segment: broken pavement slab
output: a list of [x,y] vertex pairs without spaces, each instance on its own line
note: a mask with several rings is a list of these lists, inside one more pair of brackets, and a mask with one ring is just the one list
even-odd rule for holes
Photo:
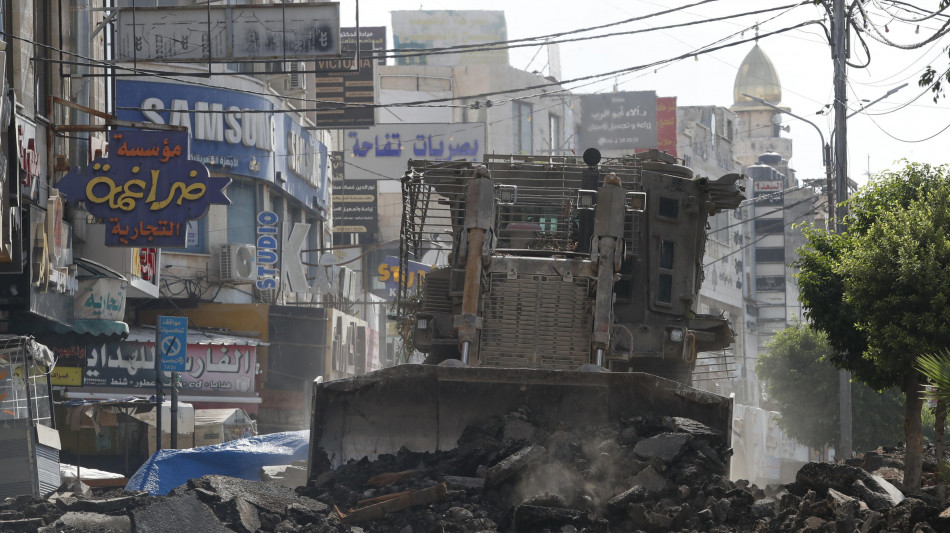
[[135,533],[190,533],[199,531],[203,533],[233,533],[230,529],[220,522],[214,513],[208,506],[201,502],[194,493],[171,496],[156,500],[143,507],[132,511],[132,519],[135,526]]
[[693,439],[689,434],[681,433],[665,433],[641,440],[634,446],[634,453],[642,459],[647,460],[657,458],[667,463],[671,462],[681,454],[684,447]]
[[67,512],[52,524],[38,529],[36,533],[58,533],[64,531],[94,531],[98,533],[132,533],[132,525],[130,517],[126,515],[120,515],[116,516],[98,513],[84,512]]

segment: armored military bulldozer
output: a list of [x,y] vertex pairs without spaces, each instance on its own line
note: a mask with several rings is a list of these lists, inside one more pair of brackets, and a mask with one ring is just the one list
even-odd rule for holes
[[698,352],[719,350],[732,344],[733,334],[727,319],[693,312],[703,278],[702,264],[709,216],[738,206],[743,197],[738,173],[712,179],[696,176],[671,156],[654,150],[628,157],[603,159],[597,150],[588,150],[583,157],[487,156],[483,162],[410,161],[402,181],[403,205],[399,271],[408,273],[410,261],[422,262],[441,253],[448,261],[431,269],[424,282],[412,287],[402,278],[392,314],[411,347],[428,355],[423,365],[404,365],[356,377],[315,386],[311,448],[325,451],[331,463],[396,451],[403,446],[418,452],[452,448],[466,425],[525,406],[561,423],[609,422],[632,416],[685,416],[730,435],[732,400],[688,387]]

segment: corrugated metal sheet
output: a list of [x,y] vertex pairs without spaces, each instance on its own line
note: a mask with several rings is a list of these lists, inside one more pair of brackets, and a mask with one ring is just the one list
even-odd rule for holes
[[0,499],[12,496],[34,493],[33,483],[35,475],[32,469],[32,463],[30,459],[29,420],[9,420],[0,425]]
[[[201,329],[188,328],[187,332],[189,344],[206,345],[251,346],[267,346],[268,343],[255,338],[209,331]],[[155,342],[156,333],[154,327],[131,326],[126,342],[135,342],[146,343]]]
[[61,476],[59,456],[59,450],[51,447],[40,444],[35,445],[37,475],[40,494],[45,494],[54,490],[60,486],[61,482]]
[[573,370],[590,361],[592,317],[589,279],[576,277],[571,281],[563,281],[560,277],[535,275],[521,276],[511,280],[506,274],[494,273],[491,277],[491,289],[485,300],[479,352],[482,366],[515,367],[532,367],[567,370]]

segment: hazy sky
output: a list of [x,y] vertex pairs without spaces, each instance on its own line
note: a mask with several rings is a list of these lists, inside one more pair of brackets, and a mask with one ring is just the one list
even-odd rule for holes
[[[824,10],[807,2],[796,7],[676,28],[660,28],[676,24],[695,23],[752,11],[795,5],[794,1],[757,0],[753,2],[737,0],[678,1],[616,0],[481,1],[443,0],[360,0],[360,26],[390,26],[392,10],[505,10],[510,40],[603,25],[694,4],[679,11],[577,35],[584,36],[658,28],[654,31],[560,44],[562,80],[614,71],[669,59],[712,45],[719,46],[754,38],[757,23],[761,35],[824,18]],[[934,164],[947,163],[950,144],[950,124],[950,100],[934,103],[931,95],[917,84],[919,74],[929,64],[942,73],[949,65],[944,47],[950,44],[950,37],[914,48],[899,49],[866,37],[877,28],[882,37],[902,46],[915,45],[931,35],[949,19],[940,16],[916,22],[920,15],[896,8],[890,0],[874,0],[868,4],[869,22],[865,39],[871,52],[868,68],[849,68],[848,106],[856,112],[864,100],[874,101],[902,83],[908,86],[848,120],[849,175],[860,184],[866,182],[868,174],[899,166],[894,162],[902,158]],[[754,43],[749,42],[657,67],[599,80],[567,85],[580,93],[619,90],[655,90],[659,96],[677,96],[679,105],[733,105],[733,85],[738,67]],[[818,126],[827,141],[831,139],[834,113],[817,114],[833,101],[832,56],[822,26],[813,24],[791,31],[761,38],[758,42],[775,65],[783,87],[782,105]],[[801,179],[824,177],[819,136],[814,127],[789,116],[784,117],[795,145],[791,163]],[[533,46],[510,51],[510,64],[520,69],[546,71],[547,53],[541,46]],[[868,55],[852,32],[851,63],[867,64]],[[355,25],[355,1],[341,2],[342,26]],[[938,0],[911,0],[926,8],[934,8]]]

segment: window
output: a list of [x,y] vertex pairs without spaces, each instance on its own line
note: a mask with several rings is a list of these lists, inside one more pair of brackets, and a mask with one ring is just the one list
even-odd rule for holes
[[515,101],[512,104],[513,114],[512,118],[513,134],[513,153],[520,154],[529,154],[533,152],[532,125],[531,117],[533,112],[531,104]]
[[673,292],[673,269],[675,261],[675,242],[667,240],[661,240],[660,245],[658,266],[659,268],[656,299],[658,303],[672,304]]
[[236,180],[227,188],[227,194],[231,201],[231,205],[227,206],[227,242],[232,243],[254,244],[256,240],[256,222],[257,218],[254,185]]
[[561,117],[550,113],[549,118],[549,147],[551,151],[551,154],[556,155],[560,154],[562,149],[562,140],[561,138],[562,134]]
[[755,253],[756,261],[760,263],[785,263],[785,251],[783,247],[769,247],[767,248],[756,248]]
[[784,222],[782,218],[776,218],[774,219],[759,219],[754,221],[754,230],[757,235],[782,234],[784,233]]
[[674,198],[659,197],[658,216],[666,218],[674,219],[678,218],[678,200]]

